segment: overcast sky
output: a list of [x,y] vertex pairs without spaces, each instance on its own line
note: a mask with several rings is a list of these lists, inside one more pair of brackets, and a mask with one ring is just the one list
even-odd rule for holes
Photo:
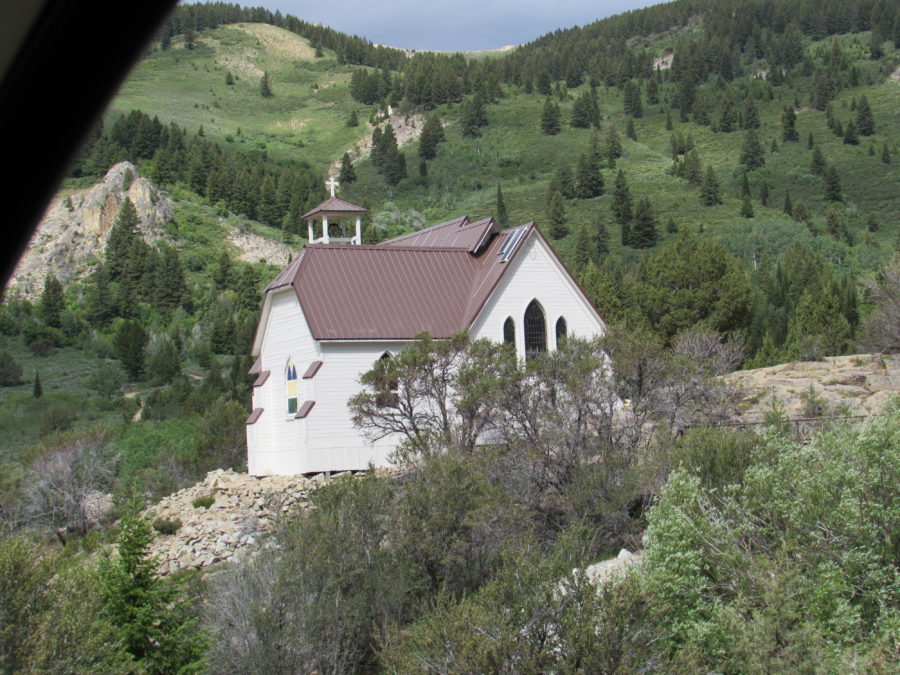
[[248,6],[261,6],[306,20],[323,24],[346,33],[363,36],[373,42],[411,49],[456,50],[492,49],[527,42],[554,30],[590,23],[601,18],[632,9],[660,3],[660,0],[388,0],[381,2],[370,0],[239,0],[240,4]]

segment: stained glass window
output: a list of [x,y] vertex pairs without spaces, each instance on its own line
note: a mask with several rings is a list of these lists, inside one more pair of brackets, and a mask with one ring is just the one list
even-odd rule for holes
[[526,356],[533,356],[547,351],[547,340],[545,316],[544,312],[540,304],[536,300],[532,300],[527,307],[524,316],[524,328],[525,348]]

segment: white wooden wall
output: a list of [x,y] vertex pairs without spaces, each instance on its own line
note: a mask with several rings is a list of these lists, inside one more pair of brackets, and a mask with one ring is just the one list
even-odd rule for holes
[[567,335],[588,338],[604,334],[605,327],[593,309],[544,242],[537,235],[532,234],[512,263],[513,268],[507,271],[503,279],[494,291],[470,329],[472,339],[487,338],[500,343],[503,339],[503,326],[507,317],[512,317],[515,327],[516,351],[523,358],[525,353],[524,334],[524,316],[526,308],[533,299],[537,299],[544,311],[547,329],[547,346],[549,350],[556,350],[556,322],[561,317],[565,318],[567,325]]

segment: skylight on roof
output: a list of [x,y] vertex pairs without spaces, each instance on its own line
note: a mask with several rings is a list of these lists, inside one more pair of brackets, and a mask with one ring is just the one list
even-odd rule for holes
[[512,254],[516,246],[524,234],[527,226],[521,226],[510,231],[498,252],[501,257],[500,262],[507,262]]

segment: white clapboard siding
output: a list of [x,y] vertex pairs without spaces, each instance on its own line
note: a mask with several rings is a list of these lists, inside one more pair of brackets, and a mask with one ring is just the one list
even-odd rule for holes
[[526,242],[499,284],[472,325],[469,333],[474,339],[486,338],[499,342],[503,340],[503,326],[507,317],[512,317],[515,327],[516,350],[520,356],[524,356],[524,316],[526,308],[532,300],[536,299],[544,310],[547,329],[547,345],[550,350],[556,349],[556,322],[561,317],[566,318],[567,335],[587,338],[602,335],[605,329],[603,322],[542,239],[536,234],[532,234]]

